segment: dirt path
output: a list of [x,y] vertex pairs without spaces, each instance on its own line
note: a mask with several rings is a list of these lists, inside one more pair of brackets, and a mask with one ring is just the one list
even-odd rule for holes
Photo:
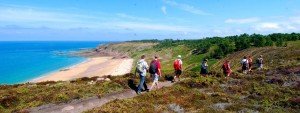
[[[92,109],[96,107],[99,107],[113,100],[118,99],[123,99],[132,98],[138,95],[136,93],[135,91],[130,89],[126,89],[125,91],[118,93],[110,94],[101,98],[95,97],[88,98],[86,99],[74,100],[68,103],[54,104],[50,104],[37,107],[33,108],[28,111],[31,113],[79,113]],[[159,88],[172,86],[174,84],[169,81],[165,81],[167,82],[160,82],[160,86]],[[149,84],[148,86],[150,86]]]

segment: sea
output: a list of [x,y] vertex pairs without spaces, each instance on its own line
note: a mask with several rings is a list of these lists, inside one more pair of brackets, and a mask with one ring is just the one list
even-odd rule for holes
[[86,58],[70,54],[68,53],[73,53],[77,51],[96,48],[98,46],[108,42],[90,41],[4,41],[0,43],[0,85],[6,84],[10,85],[12,84],[25,83],[36,78],[43,76],[46,74],[57,71],[84,61]]

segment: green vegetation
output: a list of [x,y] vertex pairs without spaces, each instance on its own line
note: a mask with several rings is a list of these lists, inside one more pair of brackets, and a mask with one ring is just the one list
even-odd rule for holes
[[[276,45],[278,47],[287,46],[287,41],[293,41],[300,40],[300,33],[283,34],[281,33],[275,33],[273,34],[268,35],[252,34],[253,35],[243,34],[234,36],[220,37],[210,37],[202,39],[196,40],[177,40],[167,39],[162,41],[161,40],[159,44],[155,46],[156,49],[161,50],[165,48],[171,48],[175,46],[182,45],[184,45],[188,47],[188,48],[195,49],[194,52],[197,54],[203,54],[208,52],[212,53],[206,57],[220,59],[233,52],[243,50],[252,47],[263,47]],[[212,51],[209,51],[209,49],[214,46],[218,46]]]
[[115,92],[121,91],[128,86],[123,84],[121,85],[122,81],[119,79],[117,80],[116,78],[110,77],[112,81],[96,81],[97,77],[89,78],[84,78],[75,80],[68,82],[56,82],[52,81],[42,82],[34,84],[29,83],[25,84],[9,85],[4,85],[0,86],[0,112],[3,113],[17,111],[45,104],[52,103],[56,103],[67,102],[73,99],[85,98],[95,96],[101,97],[103,95]]
[[[184,71],[182,76],[187,79],[180,82],[171,87],[143,94],[135,98],[123,100],[116,100],[101,107],[87,112],[163,112],[167,111],[174,112],[182,110],[189,112],[232,112],[236,111],[247,112],[253,112],[257,111],[264,112],[296,112],[300,110],[298,103],[292,99],[299,98],[300,93],[299,88],[300,87],[299,76],[296,76],[300,69],[300,41],[295,41],[300,39],[300,33],[282,34],[276,34],[265,35],[251,34],[253,35],[243,34],[238,36],[218,37],[207,38],[198,40],[151,40],[133,41],[121,43],[117,43],[101,46],[98,50],[105,50],[125,54],[137,61],[141,55],[145,54],[148,63],[152,60],[155,55],[159,55],[162,65],[163,79],[159,79],[163,81],[173,76],[173,62],[178,54],[182,56]],[[117,77],[109,77],[111,81],[96,81],[97,77],[89,78],[83,78],[67,82],[54,82],[50,81],[34,84],[20,84],[16,85],[0,86],[0,112],[11,112],[50,103],[56,103],[67,102],[73,99],[84,98],[96,96],[100,97],[106,94],[134,87],[128,83],[138,84],[138,77],[131,74],[126,75]],[[239,73],[241,57],[253,55],[254,62],[259,55],[263,55],[265,62],[265,69],[261,72],[256,72],[246,75]],[[233,71],[233,76],[226,79],[222,78],[221,67],[225,60],[230,60]],[[200,62],[205,58],[209,58],[209,77],[202,77],[198,74],[200,70]],[[147,80],[150,80],[149,75]],[[133,73],[135,67],[133,66]]]
[[[253,43],[243,48],[238,51],[232,41],[225,41],[225,43],[216,44],[212,44],[206,53],[197,53],[194,48],[197,45],[190,44],[194,42],[190,40],[181,41],[177,40],[165,40],[166,42],[157,44],[154,48],[146,49],[141,51],[135,52],[135,59],[138,59],[138,56],[144,53],[147,55],[152,55],[156,54],[160,56],[163,66],[163,71],[165,75],[170,75],[172,71],[172,62],[176,57],[176,55],[180,54],[184,56],[183,59],[184,63],[186,80],[176,83],[174,86],[146,93],[134,98],[122,100],[116,100],[108,103],[101,107],[86,112],[88,113],[107,112],[176,112],[180,111],[191,112],[254,112],[298,112],[300,108],[299,98],[300,92],[299,88],[300,84],[299,72],[300,68],[300,41],[288,41],[283,43],[285,47],[278,47],[274,46],[268,47],[260,47],[264,46],[258,42]],[[265,70],[261,71],[255,71],[247,75],[239,73],[241,57],[251,55],[252,55],[254,60],[260,55],[263,55],[265,62]],[[203,77],[198,74],[200,61],[204,58],[209,58],[218,48],[222,48],[224,55],[222,59],[210,59],[209,62],[211,72],[209,77]],[[221,66],[226,59],[231,60],[231,64],[234,72],[231,77],[225,79],[221,71]],[[226,49],[227,46],[231,46],[236,49]],[[214,39],[207,39],[212,41]]]
[[[142,55],[145,54],[148,62],[150,62],[153,58],[153,56],[158,55],[162,62],[163,69],[162,69],[165,74],[172,74],[173,72],[172,64],[175,59],[177,55],[182,55],[184,63],[184,67],[186,71],[194,71],[198,72],[200,69],[199,65],[204,58],[209,58],[210,70],[220,71],[219,67],[224,61],[226,59],[232,60],[234,69],[237,70],[240,65],[239,61],[243,56],[247,56],[252,55],[254,60],[260,55],[264,55],[266,60],[271,59],[278,60],[276,61],[265,61],[268,63],[272,62],[273,67],[278,65],[281,61],[277,61],[288,55],[290,59],[289,60],[295,63],[297,61],[295,57],[299,56],[299,52],[293,53],[296,45],[300,43],[292,42],[293,41],[300,40],[300,33],[283,34],[281,33],[273,33],[275,34],[265,35],[254,34],[250,35],[246,34],[242,34],[238,36],[216,37],[207,38],[196,40],[174,40],[170,39],[162,40],[150,40],[132,41],[124,43],[114,44],[108,47],[115,51],[123,53],[127,53],[130,57],[136,60]],[[278,57],[271,58],[276,55]],[[289,45],[288,46],[288,42],[291,42]],[[280,54],[284,52],[284,55]],[[217,63],[216,65],[213,63]]]
[[[159,90],[149,92],[134,98],[123,100],[116,100],[108,103],[101,107],[86,112],[88,113],[109,112],[136,112],[140,113],[145,112],[176,112],[180,111],[191,112],[237,112],[235,111],[253,112],[257,111],[262,112],[297,112],[300,110],[299,103],[295,103],[290,100],[300,95],[300,91],[296,89],[299,86],[283,87],[279,83],[275,82],[271,83],[268,76],[255,74],[254,75],[242,76],[226,79],[214,76],[206,77],[196,76],[181,82],[180,82],[173,86]],[[290,79],[284,78],[288,76],[284,76],[279,79],[287,79],[288,82]]]

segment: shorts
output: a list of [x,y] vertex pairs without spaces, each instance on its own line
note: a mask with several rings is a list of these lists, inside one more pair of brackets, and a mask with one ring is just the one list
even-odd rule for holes
[[152,74],[153,83],[154,82],[158,82],[159,78],[159,76],[156,72],[155,74]]
[[175,70],[175,75],[179,75],[178,76],[182,74],[182,70]]

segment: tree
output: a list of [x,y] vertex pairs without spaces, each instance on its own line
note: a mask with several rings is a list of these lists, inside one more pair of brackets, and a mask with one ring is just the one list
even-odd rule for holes
[[251,34],[251,37],[253,41],[253,45],[256,47],[264,47],[266,42],[266,40],[264,36],[262,35],[257,34],[253,34],[252,36]]
[[237,51],[238,51],[249,48],[251,46],[248,35],[240,35],[235,41],[236,52]]
[[265,46],[273,46],[273,42],[271,38],[272,37],[267,36],[265,39],[266,41]]
[[224,40],[219,42],[217,46],[218,47],[214,52],[213,57],[215,58],[219,58],[217,59],[224,57],[224,56],[233,52],[234,52],[235,48],[235,47],[233,43],[228,40],[230,39],[224,39]]

